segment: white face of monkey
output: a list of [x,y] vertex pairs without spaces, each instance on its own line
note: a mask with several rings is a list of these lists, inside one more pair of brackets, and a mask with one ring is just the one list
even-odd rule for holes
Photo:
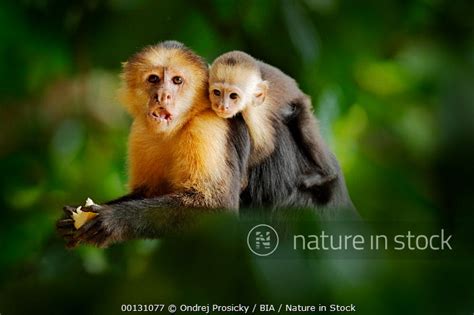
[[192,103],[188,99],[188,74],[181,69],[177,69],[170,67],[157,66],[143,75],[143,89],[148,96],[148,100],[145,109],[149,125],[159,131],[164,131],[173,125],[176,119],[180,118],[179,116],[188,110],[188,104]]
[[209,92],[212,108],[219,116],[224,118],[228,118],[232,117],[243,110],[248,102],[252,100],[248,98],[248,92],[240,88],[236,85],[232,85],[225,83],[215,83],[210,85]]
[[204,95],[207,78],[207,68],[203,67],[195,60],[179,50],[150,49],[125,64],[123,78],[125,83],[122,89],[122,100],[127,106],[134,119],[143,121],[152,132],[159,133],[169,133],[184,122],[186,116],[195,102],[197,95]]
[[218,116],[225,118],[230,118],[241,112],[248,106],[260,105],[265,100],[266,86],[266,81],[263,81],[255,75],[250,75],[240,80],[231,79],[227,80],[220,80],[220,82],[213,82],[212,77],[210,81],[209,92],[212,109],[216,112]]

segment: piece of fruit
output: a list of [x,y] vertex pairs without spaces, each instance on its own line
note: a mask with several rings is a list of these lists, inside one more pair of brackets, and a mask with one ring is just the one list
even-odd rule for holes
[[[74,226],[77,230],[78,229],[84,225],[87,222],[99,214],[92,212],[81,211],[82,207],[83,206],[79,206],[72,214],[72,217],[74,221]],[[89,198],[87,198],[87,199],[84,206],[88,207],[96,204]]]
[[95,204],[91,198],[87,198],[84,206],[87,207],[92,206],[90,205],[95,205]]

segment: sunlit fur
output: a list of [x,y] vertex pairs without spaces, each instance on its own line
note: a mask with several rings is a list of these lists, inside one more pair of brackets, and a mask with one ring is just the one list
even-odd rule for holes
[[[226,183],[230,173],[225,164],[228,124],[216,115],[211,109],[207,93],[208,69],[203,60],[181,44],[176,42],[166,42],[143,49],[124,64],[122,77],[123,85],[120,92],[122,101],[134,119],[129,139],[129,158],[130,186],[131,190],[142,189],[148,197],[184,190],[193,190],[200,193],[203,197],[200,204],[196,204],[196,200],[189,200],[190,206],[213,207],[218,206],[215,197],[230,189]],[[158,126],[147,118],[150,98],[147,79],[150,73],[158,72],[162,69],[179,72],[185,80],[175,100],[173,109],[175,114],[173,120],[169,125]]]

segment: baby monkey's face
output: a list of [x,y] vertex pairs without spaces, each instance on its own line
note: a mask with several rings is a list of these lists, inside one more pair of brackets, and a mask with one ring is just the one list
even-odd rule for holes
[[224,67],[218,64],[211,66],[209,82],[209,95],[212,107],[218,116],[225,118],[230,118],[243,111],[249,106],[256,106],[260,105],[264,102],[268,87],[267,81],[263,81],[260,75],[254,69],[250,69],[238,67]]
[[218,116],[225,118],[229,118],[234,116],[238,113],[244,109],[247,102],[245,90],[240,87],[239,86],[225,83],[211,83],[209,88],[209,92],[212,108],[216,112]]

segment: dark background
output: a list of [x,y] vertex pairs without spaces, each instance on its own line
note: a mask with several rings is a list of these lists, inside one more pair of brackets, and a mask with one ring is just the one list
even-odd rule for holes
[[394,255],[377,259],[320,259],[300,257],[261,260],[250,254],[239,234],[230,232],[237,222],[225,216],[207,219],[183,239],[128,242],[105,250],[85,247],[66,252],[53,227],[63,204],[80,204],[89,196],[99,203],[126,193],[126,142],[130,121],[115,97],[121,63],[143,46],[167,39],[180,40],[210,62],[221,53],[235,49],[245,51],[293,76],[312,100],[324,136],[341,163],[352,198],[362,217],[370,221],[414,222],[459,233],[464,241],[472,241],[474,74],[473,1],[428,0],[394,1],[291,0],[273,1],[53,1],[0,2],[0,280],[0,314],[118,314],[122,303],[303,303],[307,304],[356,303],[360,314],[470,314],[474,313],[473,258],[431,258],[413,259]]

